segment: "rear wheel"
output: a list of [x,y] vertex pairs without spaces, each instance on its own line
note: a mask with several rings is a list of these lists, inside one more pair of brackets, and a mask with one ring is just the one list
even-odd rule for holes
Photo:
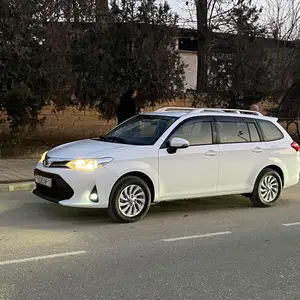
[[267,168],[262,171],[258,177],[255,184],[253,192],[250,199],[254,206],[261,207],[268,207],[273,205],[279,198],[281,194],[282,188],[282,181],[280,176],[275,170]]
[[146,182],[140,178],[135,176],[127,176],[118,181],[114,187],[111,193],[109,201],[108,213],[113,220],[124,223],[135,222],[142,219],[147,213],[149,209],[151,202],[151,193],[149,188]]

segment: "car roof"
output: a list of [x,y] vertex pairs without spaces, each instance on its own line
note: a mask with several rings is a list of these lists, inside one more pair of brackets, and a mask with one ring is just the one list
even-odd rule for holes
[[167,116],[180,118],[184,116],[186,117],[199,116],[213,116],[211,115],[218,116],[239,117],[243,117],[259,119],[268,119],[273,121],[277,121],[279,119],[274,117],[265,116],[258,112],[249,110],[230,109],[216,108],[201,108],[179,107],[164,107],[153,112],[145,113],[148,115]]

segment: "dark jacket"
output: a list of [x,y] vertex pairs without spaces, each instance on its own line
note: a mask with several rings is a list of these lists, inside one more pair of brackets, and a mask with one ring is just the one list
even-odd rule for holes
[[136,115],[137,111],[136,104],[134,99],[132,99],[132,95],[134,92],[134,90],[130,89],[124,94],[123,94],[118,105],[117,110],[117,114],[118,124],[119,124]]

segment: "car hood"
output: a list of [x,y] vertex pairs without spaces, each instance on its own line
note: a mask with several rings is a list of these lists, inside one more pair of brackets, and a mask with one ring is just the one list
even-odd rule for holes
[[125,148],[134,147],[131,145],[116,143],[110,143],[97,140],[88,139],[64,144],[53,149],[48,152],[48,156],[54,158],[66,159],[87,158],[97,158],[110,156],[112,152],[114,152]]

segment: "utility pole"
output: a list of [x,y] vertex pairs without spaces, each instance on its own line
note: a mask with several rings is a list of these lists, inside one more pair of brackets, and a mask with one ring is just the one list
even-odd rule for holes
[[207,0],[195,0],[196,7],[197,23],[197,59],[198,63],[197,68],[197,92],[205,92],[207,85],[207,74],[206,51],[206,43],[208,31],[208,5]]

